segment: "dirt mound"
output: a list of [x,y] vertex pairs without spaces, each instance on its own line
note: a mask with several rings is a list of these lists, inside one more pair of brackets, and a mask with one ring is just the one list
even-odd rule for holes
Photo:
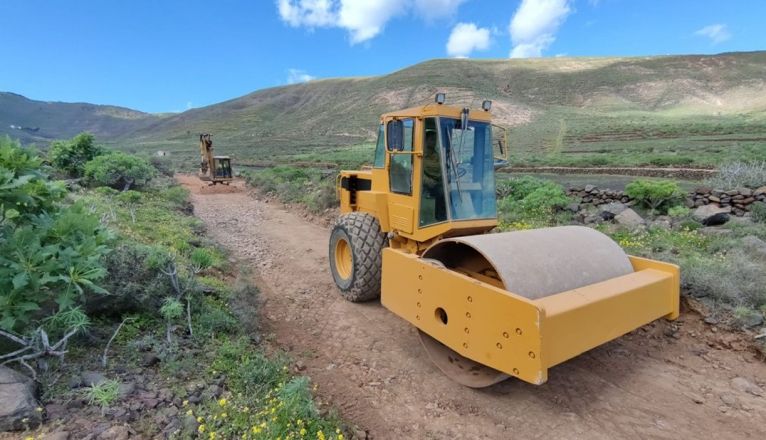
[[229,185],[223,184],[210,185],[210,183],[199,179],[197,176],[188,174],[177,174],[175,176],[176,180],[188,189],[193,194],[229,194],[242,192],[245,188],[246,184],[244,180],[240,178],[235,178]]

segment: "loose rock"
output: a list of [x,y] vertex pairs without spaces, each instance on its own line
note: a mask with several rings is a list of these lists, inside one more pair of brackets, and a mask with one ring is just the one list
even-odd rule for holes
[[42,412],[37,410],[39,405],[35,398],[35,386],[33,381],[27,377],[7,367],[0,366],[0,431],[17,431],[29,428],[35,428],[42,423]]
[[644,219],[633,210],[634,209],[627,208],[619,214],[615,216],[614,220],[619,224],[630,227],[635,227],[646,224],[645,223]]
[[764,390],[746,379],[742,377],[736,377],[731,380],[731,387],[739,391],[745,392],[759,397],[764,396]]

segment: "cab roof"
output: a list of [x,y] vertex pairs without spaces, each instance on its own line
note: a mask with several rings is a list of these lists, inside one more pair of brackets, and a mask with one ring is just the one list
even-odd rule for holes
[[[383,114],[381,120],[400,118],[406,118],[429,117],[442,116],[460,119],[463,107],[445,105],[441,104],[432,103],[423,106],[413,107]],[[486,122],[491,122],[492,117],[490,112],[479,109],[469,109],[469,119]]]

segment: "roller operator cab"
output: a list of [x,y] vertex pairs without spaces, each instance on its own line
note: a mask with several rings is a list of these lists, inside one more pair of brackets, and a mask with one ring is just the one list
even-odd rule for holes
[[507,163],[507,142],[502,129],[492,125],[489,100],[479,110],[444,105],[444,94],[437,95],[436,103],[385,114],[380,121],[373,165],[365,170],[341,172],[337,179],[341,214],[336,222],[329,243],[330,269],[341,294],[350,301],[365,301],[380,297],[384,306],[417,327],[427,354],[447,376],[470,387],[485,387],[511,376],[536,384],[545,383],[548,368],[661,317],[673,319],[678,316],[680,273],[675,265],[628,256],[610,238],[590,228],[572,226],[487,234],[498,224],[494,168]]

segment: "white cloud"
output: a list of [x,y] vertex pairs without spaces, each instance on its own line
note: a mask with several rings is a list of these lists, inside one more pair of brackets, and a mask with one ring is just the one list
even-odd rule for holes
[[571,0],[523,0],[512,18],[509,27],[513,48],[509,57],[516,58],[538,57],[542,56],[542,52],[555,41],[555,34],[560,26],[564,22],[571,11]]
[[474,50],[485,50],[489,47],[490,41],[490,30],[487,28],[479,28],[473,23],[458,23],[453,29],[450,35],[446,46],[448,55],[455,57],[468,57]]
[[413,12],[429,21],[440,19],[454,15],[460,4],[468,0],[415,0],[411,1],[403,0],[276,0],[278,12],[281,19],[290,26],[311,28],[324,27],[343,28],[349,32],[350,41],[353,45],[373,38],[382,32],[389,21],[396,16]]
[[333,25],[338,20],[333,9],[334,0],[278,0],[277,3],[279,14],[283,21],[294,27],[304,26],[311,27],[324,27]]
[[339,26],[345,28],[349,31],[352,44],[359,43],[370,39],[381,33],[386,23],[395,15],[402,12],[405,1],[401,0],[340,0],[339,22]]
[[316,77],[308,74],[306,71],[299,69],[291,68],[287,70],[287,84],[294,84],[308,82],[316,79]]
[[730,39],[731,38],[731,34],[725,24],[713,24],[702,28],[698,30],[694,33],[696,36],[700,36],[709,38],[713,44],[721,43]]

